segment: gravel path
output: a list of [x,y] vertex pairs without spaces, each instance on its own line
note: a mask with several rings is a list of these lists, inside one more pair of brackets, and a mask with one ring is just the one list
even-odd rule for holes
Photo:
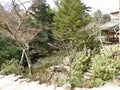
[[[50,85],[48,86],[45,84],[41,84],[41,85],[37,82],[32,82],[34,81],[29,82],[28,83],[29,79],[20,79],[20,76],[16,76],[12,74],[13,75],[8,75],[6,76],[0,75],[0,90],[69,90],[68,85],[64,85],[63,87],[58,87],[55,89],[54,85]],[[116,83],[107,83],[106,85],[99,87],[95,87],[90,89],[86,88],[76,88],[73,90],[120,90],[120,89],[119,85],[118,87]]]

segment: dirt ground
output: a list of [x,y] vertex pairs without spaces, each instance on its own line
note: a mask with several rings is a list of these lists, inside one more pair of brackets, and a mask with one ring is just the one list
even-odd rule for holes
[[[0,75],[0,90],[70,90],[70,86],[68,85],[67,84],[61,87],[56,87],[53,85],[39,84],[39,82],[29,81],[29,79],[22,79],[21,76],[16,76],[12,74],[11,75],[7,75],[7,76]],[[119,87],[118,82],[110,82],[104,85],[105,86],[90,88],[77,88],[77,87],[72,90],[120,90],[120,85]]]

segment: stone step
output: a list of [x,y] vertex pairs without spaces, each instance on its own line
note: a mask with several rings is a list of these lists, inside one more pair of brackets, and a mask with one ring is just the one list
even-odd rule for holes
[[93,74],[89,72],[85,72],[84,75],[90,76],[94,75]]
[[88,69],[87,73],[88,72],[93,73],[93,70],[92,69]]
[[84,73],[84,78],[89,80],[89,78],[90,80],[93,75],[93,70],[92,69],[88,69],[87,72]]
[[84,78],[90,80],[92,78],[90,76],[84,75]]

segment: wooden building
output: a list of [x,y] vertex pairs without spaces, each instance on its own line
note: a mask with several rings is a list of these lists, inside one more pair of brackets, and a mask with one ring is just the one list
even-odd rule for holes
[[104,37],[103,42],[103,43],[108,44],[117,44],[119,41],[118,37],[119,33],[118,32],[119,30],[118,21],[113,21],[109,22],[103,25],[101,25],[100,30],[101,28],[102,37]]
[[102,32],[102,36],[103,38],[104,36],[103,43],[108,44],[117,44],[119,41],[118,37],[119,33],[118,34],[119,28],[119,12],[118,11],[110,13],[111,19],[111,21],[104,24],[100,26],[101,34]]

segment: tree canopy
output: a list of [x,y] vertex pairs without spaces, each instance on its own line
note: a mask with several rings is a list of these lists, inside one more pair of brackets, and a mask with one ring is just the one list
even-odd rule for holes
[[72,42],[76,43],[74,42],[79,42],[74,40],[78,40],[79,37],[79,41],[80,39],[82,43],[83,41],[83,37],[84,39],[85,35],[83,36],[82,34],[84,33],[84,30],[82,30],[83,27],[87,25],[90,21],[91,18],[90,17],[88,13],[87,12],[88,8],[79,0],[62,0],[59,5],[60,8],[59,9],[54,18],[54,24],[53,22],[54,28],[54,36],[56,40],[63,41],[68,43]]
[[[37,22],[38,23],[42,26],[40,27],[45,27],[44,26],[52,23],[54,14],[52,10],[51,8],[50,10],[50,6],[47,4],[46,4],[45,0],[34,0],[32,5],[31,6],[31,12],[30,13]],[[44,29],[45,28],[43,28],[43,29]]]
[[104,14],[99,10],[98,10],[94,12],[93,15],[93,21],[100,25],[101,24],[103,24],[110,21],[111,19],[110,15],[108,14]]

